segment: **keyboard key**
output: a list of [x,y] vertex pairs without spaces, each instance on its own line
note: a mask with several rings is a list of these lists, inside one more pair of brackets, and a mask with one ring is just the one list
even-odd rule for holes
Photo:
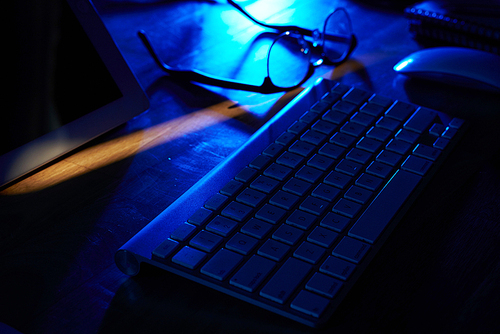
[[289,152],[291,152],[299,155],[305,157],[309,156],[315,149],[315,146],[306,142],[299,140],[292,144],[289,148]]
[[239,224],[235,221],[221,216],[216,216],[211,222],[207,224],[206,229],[206,230],[217,234],[225,237],[235,230],[238,225]]
[[355,162],[349,160],[343,159],[335,168],[336,171],[344,173],[351,176],[356,176],[362,169],[362,164]]
[[284,304],[297,287],[305,278],[312,268],[312,266],[300,260],[293,258],[289,258],[262,289],[260,293],[261,296],[281,304]]
[[273,158],[279,155],[284,150],[284,146],[280,144],[276,143],[272,143],[262,152],[263,154],[272,158]]
[[331,122],[324,120],[319,120],[311,126],[311,130],[312,129],[328,136],[334,135],[333,134],[337,128],[337,125]]
[[327,105],[332,105],[336,102],[341,98],[341,94],[333,92],[329,92],[322,97],[322,101],[323,101],[329,104]]
[[379,178],[378,177],[363,173],[355,182],[355,184],[359,186],[367,189],[373,191],[377,190],[383,182],[383,179]]
[[195,269],[204,260],[207,255],[206,253],[196,249],[186,246],[185,246],[176,254],[172,258],[172,262],[176,263],[185,267],[189,269]]
[[368,163],[371,159],[372,158],[372,154],[366,151],[356,148],[354,148],[350,150],[346,156],[346,159],[359,163],[364,164]]
[[287,218],[286,223],[292,226],[298,227],[299,228],[303,230],[308,230],[315,222],[317,218],[315,215],[300,210],[296,210]]
[[325,143],[318,151],[318,153],[333,159],[337,159],[341,157],[345,150],[346,149],[342,147],[334,144],[329,143]]
[[440,156],[441,150],[439,150],[433,147],[422,144],[418,144],[414,150],[413,153],[414,155],[429,159],[429,160],[436,161],[439,156]]
[[363,206],[359,204],[346,199],[342,198],[335,204],[332,210],[332,211],[346,216],[350,218],[352,218],[356,216]]
[[266,198],[267,198],[267,194],[264,193],[250,188],[247,188],[241,192],[236,198],[236,201],[248,205],[252,207],[256,207],[263,203]]
[[376,103],[367,102],[360,108],[360,112],[374,117],[378,117],[382,115],[386,109],[385,107],[375,104]]
[[382,142],[385,142],[391,135],[392,134],[391,131],[378,127],[373,127],[366,133],[366,137],[378,140]]
[[386,112],[386,116],[393,118],[397,120],[402,121],[406,120],[416,109],[413,105],[404,102],[398,101],[392,105]]
[[318,101],[311,107],[310,111],[316,113],[322,114],[327,110],[329,109],[330,105],[330,104],[325,101]]
[[290,250],[290,246],[276,240],[269,239],[260,247],[257,253],[258,254],[267,258],[278,262],[282,260],[288,252]]
[[432,165],[432,161],[412,155],[410,155],[403,163],[401,166],[401,169],[413,172],[422,176],[426,174],[429,169]]
[[330,110],[323,116],[323,120],[330,122],[337,125],[342,124],[348,117],[349,116],[345,113],[338,111],[334,110]]
[[208,253],[212,252],[221,242],[223,238],[219,236],[209,232],[205,231],[200,231],[197,235],[192,238],[189,243],[192,246],[196,248],[204,251]]
[[248,182],[249,182],[257,175],[258,171],[255,169],[248,167],[244,167],[235,177],[235,179],[245,183]]
[[276,161],[276,162],[285,166],[287,166],[294,169],[301,165],[304,160],[304,157],[290,152],[284,152]]
[[404,128],[414,131],[418,133],[423,133],[434,121],[437,115],[435,111],[425,108],[419,108],[408,120],[404,125]]
[[393,100],[387,97],[379,95],[373,95],[369,100],[369,102],[382,107],[386,108],[393,104]]
[[361,188],[357,186],[351,186],[344,196],[345,198],[361,204],[364,204],[368,202],[368,201],[371,197],[373,193],[370,191],[366,189]]
[[354,104],[344,101],[340,100],[342,101],[339,101],[333,105],[332,110],[336,111],[349,115],[353,113],[356,109],[357,106]]
[[283,224],[273,233],[272,238],[292,246],[302,237],[303,233],[303,231],[299,229],[286,224]]
[[229,250],[222,249],[216,253],[200,270],[201,273],[221,281],[225,279],[243,259],[243,256],[235,253]]
[[245,221],[253,212],[253,208],[249,206],[236,202],[232,201],[234,202],[229,203],[221,212],[222,215],[229,218],[233,219],[239,222]]
[[293,170],[291,168],[281,165],[273,163],[264,171],[264,175],[271,177],[280,181],[282,181],[287,178],[291,174]]
[[255,214],[256,219],[257,218],[273,224],[277,224],[286,214],[285,210],[272,205],[266,204]]
[[347,280],[356,268],[356,265],[348,261],[333,256],[329,256],[321,266],[320,268],[320,272],[336,277],[342,280]]
[[335,161],[336,160],[317,154],[316,153],[307,163],[308,165],[316,168],[322,171],[325,171],[330,170],[333,165]]
[[444,150],[449,143],[451,141],[448,139],[444,139],[446,138],[438,137],[434,143],[433,142],[433,147],[438,148],[436,149]]
[[308,166],[304,166],[294,175],[298,178],[311,183],[315,183],[320,179],[323,174],[323,172],[319,169]]
[[324,254],[326,250],[326,249],[317,245],[308,242],[304,242],[295,250],[294,255],[295,257],[305,261],[309,263],[314,264],[318,263],[321,258]]
[[196,226],[187,223],[183,223],[172,232],[170,236],[171,239],[179,241],[184,241],[188,239],[195,231],[196,230]]
[[169,239],[167,239],[162,243],[153,251],[153,255],[158,257],[164,259],[174,252],[179,245],[180,244],[176,241]]
[[406,142],[412,144],[416,143],[420,136],[421,135],[417,133],[409,130],[403,129],[401,129],[396,133],[395,138],[395,139]]
[[300,197],[280,190],[270,199],[269,203],[284,209],[288,210],[292,209],[295,205],[299,201]]
[[331,229],[338,232],[342,232],[345,228],[346,226],[350,224],[350,219],[344,216],[331,212],[330,212],[321,220],[320,225],[321,226]]
[[287,131],[291,133],[296,135],[300,135],[308,126],[308,124],[303,122],[297,121],[289,127]]
[[366,170],[366,172],[372,175],[377,176],[383,178],[387,178],[392,173],[393,169],[391,166],[381,163],[377,161],[375,161],[370,164]]
[[317,226],[308,236],[307,239],[308,241],[323,247],[327,248],[331,247],[338,236],[338,233],[332,231],[328,229],[321,227]]
[[301,122],[303,122],[309,125],[316,121],[319,117],[319,114],[316,112],[308,111],[301,116],[299,120]]
[[249,166],[258,170],[262,170],[270,163],[271,159],[269,156],[263,155],[258,155],[249,165]]
[[359,106],[360,105],[370,98],[373,94],[361,89],[357,88],[352,88],[343,98],[344,101],[347,101],[354,104]]
[[340,128],[340,132],[343,133],[356,137],[358,137],[362,135],[365,131],[365,126],[362,125],[354,122],[348,122]]
[[456,118],[454,118],[450,121],[449,125],[451,128],[458,129],[462,127],[464,123],[464,120]]
[[279,185],[279,181],[270,178],[265,176],[258,176],[250,185],[251,188],[261,191],[265,193],[270,193],[274,191]]
[[413,173],[401,170],[399,170],[377,196],[349,231],[350,236],[372,243],[376,240],[393,218],[420,182],[421,177]]
[[204,224],[209,221],[213,214],[213,211],[207,209],[202,207],[197,210],[188,220],[188,222],[194,225],[199,226],[203,225]]
[[345,174],[334,171],[333,171],[328,174],[328,175],[324,180],[325,183],[336,187],[342,189],[346,188],[352,179],[352,177]]
[[287,146],[294,142],[296,139],[296,135],[290,132],[285,132],[279,136],[276,140],[275,142],[284,146]]
[[434,123],[430,128],[429,131],[430,134],[435,136],[437,137],[441,136],[443,132],[444,132],[446,128],[443,124],[438,123]]
[[386,150],[382,150],[376,158],[376,162],[377,161],[387,164],[391,166],[395,166],[399,164],[402,161],[403,157],[402,155],[397,153]]
[[255,218],[253,218],[241,228],[241,232],[259,239],[263,239],[269,232],[273,227],[273,225],[262,221]]
[[412,146],[412,145],[406,142],[400,140],[392,139],[391,139],[387,145],[386,144],[386,149],[389,151],[395,152],[395,153],[403,155],[407,154],[410,150]]
[[241,233],[237,233],[226,243],[226,247],[231,250],[233,250],[244,255],[248,255],[258,243],[258,240],[249,236],[245,235]]
[[336,279],[326,275],[319,273],[315,273],[313,277],[310,279],[306,285],[307,290],[321,294],[329,298],[333,298],[337,293],[343,285],[342,281]]
[[318,295],[305,290],[302,290],[293,301],[290,306],[294,309],[304,313],[305,314],[318,318],[320,317],[329,304],[329,300],[328,299]]
[[205,203],[205,207],[208,209],[213,210],[215,211],[220,209],[229,201],[228,197],[218,193],[213,196]]
[[391,132],[394,132],[400,125],[401,124],[400,121],[387,117],[381,117],[376,123],[376,127],[377,127],[388,130]]
[[364,150],[368,152],[373,153],[377,152],[382,145],[383,143],[380,141],[376,139],[365,137],[364,137],[360,139],[356,145],[357,148]]
[[375,120],[375,117],[372,116],[365,113],[359,112],[357,112],[350,118],[352,122],[359,124],[366,128],[367,127],[371,125]]
[[456,134],[458,132],[457,129],[449,127],[443,132],[442,137],[448,139],[452,139]]
[[236,195],[243,187],[243,183],[240,182],[235,180],[230,180],[220,191],[220,193],[226,196],[230,196],[229,197]]
[[323,200],[309,196],[300,204],[299,208],[302,210],[319,216],[323,214],[328,207],[329,203]]
[[343,133],[338,132],[331,137],[330,142],[330,143],[338,145],[342,147],[348,148],[349,147],[356,141],[356,137]]
[[304,196],[307,192],[312,186],[312,184],[308,182],[300,180],[297,178],[292,178],[283,186],[283,190],[299,196]]
[[368,251],[370,247],[369,245],[358,240],[348,237],[344,237],[334,249],[331,255],[334,255],[353,262],[357,264],[361,261]]
[[315,146],[319,145],[320,144],[324,141],[326,140],[327,136],[323,133],[313,130],[307,130],[301,137],[301,141],[311,144]]
[[312,197],[316,197],[327,201],[332,202],[337,198],[341,191],[337,188],[321,183],[311,192]]
[[230,280],[230,284],[237,287],[250,292],[254,292],[262,282],[274,268],[277,265],[274,261],[255,255],[248,260]]

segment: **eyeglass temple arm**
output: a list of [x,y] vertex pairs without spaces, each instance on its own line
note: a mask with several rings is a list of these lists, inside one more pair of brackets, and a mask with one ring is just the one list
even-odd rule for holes
[[154,49],[145,31],[141,30],[137,34],[159,67],[171,76],[184,81],[192,81],[213,86],[232,89],[263,93],[275,93],[284,91],[284,89],[277,87],[271,82],[269,77],[266,77],[262,85],[260,86],[246,84],[232,80],[219,78],[201,72],[196,70],[185,70],[173,68],[162,61]]
[[278,32],[294,31],[306,36],[313,36],[313,31],[308,29],[302,28],[297,26],[289,25],[270,25],[256,19],[251,15],[242,7],[238,4],[236,3],[232,0],[227,0],[229,4],[236,8],[239,11],[249,19],[255,23],[264,27],[274,29],[280,31]]

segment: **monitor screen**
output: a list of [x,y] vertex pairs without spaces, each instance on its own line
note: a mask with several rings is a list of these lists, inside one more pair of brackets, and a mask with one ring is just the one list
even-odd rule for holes
[[15,70],[13,74],[14,89],[13,94],[9,96],[13,103],[10,109],[1,114],[0,130],[5,139],[0,154],[4,154],[87,114],[121,97],[121,92],[66,1],[58,0],[35,14],[33,8],[22,9],[17,24],[19,37],[15,39],[14,58]]
[[59,0],[49,1],[28,0],[7,2],[7,11],[14,21],[5,34],[9,48],[2,54],[7,56],[3,63],[7,74],[4,78],[8,85],[4,85],[4,107],[0,115],[0,186],[3,186],[61,156],[145,111],[149,105],[148,99],[91,2],[87,0]]

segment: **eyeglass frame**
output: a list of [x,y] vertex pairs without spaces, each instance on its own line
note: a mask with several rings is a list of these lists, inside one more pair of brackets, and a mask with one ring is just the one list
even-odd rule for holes
[[[330,65],[336,65],[341,63],[347,59],[357,46],[357,37],[351,32],[349,49],[339,60],[333,61],[328,58],[324,52],[323,48],[325,36],[318,29],[312,30],[290,25],[275,25],[267,24],[256,19],[251,15],[247,11],[232,0],[228,0],[228,3],[253,22],[264,27],[276,30],[281,33],[273,42],[270,48],[271,51],[273,44],[284,35],[297,34],[313,38],[313,42],[305,40],[307,43],[312,44],[314,48],[322,48],[321,58],[315,62],[309,62],[309,66],[305,77],[298,83],[290,87],[281,87],[274,84],[269,75],[269,66],[263,83],[259,86],[250,84],[246,84],[235,80],[223,78],[204,73],[195,69],[189,70],[174,68],[168,65],[161,60],[144,30],[137,31],[138,36],[141,40],[156,63],[161,68],[173,78],[179,79],[185,81],[196,82],[212,86],[237,90],[241,90],[266,94],[290,91],[300,86],[308,80],[315,73],[315,68],[323,64]],[[351,22],[346,10],[340,7],[330,13],[325,20],[325,24],[330,17],[338,10],[343,10],[346,14],[351,26]],[[317,44],[318,36],[322,36],[323,40],[321,44]],[[327,35],[339,39],[346,39],[339,36]]]

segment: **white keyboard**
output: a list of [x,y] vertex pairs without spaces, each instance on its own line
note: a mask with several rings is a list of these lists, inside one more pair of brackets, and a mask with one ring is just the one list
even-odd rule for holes
[[384,97],[328,80],[321,80],[302,93],[252,137],[246,145],[232,155],[149,224],[116,253],[116,262],[119,268],[128,275],[138,274],[140,262],[146,262],[313,327],[319,326],[329,318],[412,203],[452,149],[466,127],[461,119],[452,119],[436,111]]

